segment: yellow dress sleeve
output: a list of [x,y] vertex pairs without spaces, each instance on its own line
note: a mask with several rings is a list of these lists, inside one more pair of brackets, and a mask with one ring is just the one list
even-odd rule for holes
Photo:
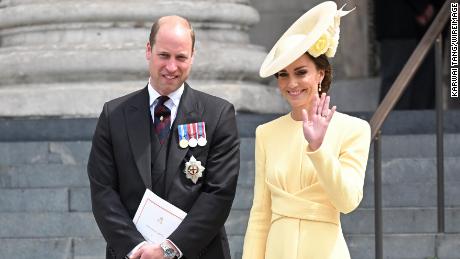
[[317,172],[318,180],[330,199],[335,208],[344,213],[348,213],[357,208],[362,199],[363,195],[364,176],[367,162],[370,144],[370,126],[366,121],[360,120],[345,122],[349,125],[342,125],[341,129],[350,128],[342,139],[342,143],[330,143],[334,145],[340,144],[340,153],[338,157],[331,154],[324,144],[314,152],[307,152]]
[[255,161],[255,173],[254,196],[253,203],[249,218],[248,225],[244,241],[243,252],[242,259],[264,259],[265,257],[266,242],[271,221],[271,201],[270,192],[265,181],[265,161],[266,157],[263,145],[263,138],[260,132],[260,127],[256,128]]

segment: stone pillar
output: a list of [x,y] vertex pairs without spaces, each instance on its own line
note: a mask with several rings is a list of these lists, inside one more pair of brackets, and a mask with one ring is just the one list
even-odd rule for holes
[[101,0],[97,1],[77,0],[0,0],[0,116],[6,117],[39,116],[80,117],[97,117],[104,102],[145,86],[148,79],[148,69],[145,57],[145,48],[152,22],[162,15],[176,14],[189,18],[196,31],[196,56],[189,81],[192,87],[226,99],[235,104],[237,110],[262,113],[285,112],[287,107],[274,88],[266,85],[258,76],[258,70],[266,53],[262,47],[249,43],[248,29],[259,20],[258,12],[250,6],[250,0],[209,0],[205,1],[135,0],[131,1],[117,0]]

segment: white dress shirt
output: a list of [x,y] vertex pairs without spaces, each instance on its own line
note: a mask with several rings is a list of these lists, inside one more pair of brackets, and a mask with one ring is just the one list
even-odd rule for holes
[[[169,108],[171,111],[171,127],[177,114],[177,110],[180,102],[181,97],[184,91],[184,84],[182,84],[177,90],[169,94],[168,96],[170,99],[165,102],[165,106]],[[148,88],[149,98],[149,103],[153,122],[154,120],[154,111],[155,107],[158,102],[157,98],[161,96],[152,86],[150,83],[150,78],[149,80]]]

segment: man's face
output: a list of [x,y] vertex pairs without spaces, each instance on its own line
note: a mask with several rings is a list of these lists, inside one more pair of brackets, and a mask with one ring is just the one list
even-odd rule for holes
[[147,44],[146,57],[149,62],[149,68],[151,83],[154,89],[162,95],[167,95],[179,88],[188,77],[190,72],[193,59],[192,41],[189,29],[179,24],[170,24],[166,23],[162,24],[156,36],[156,41],[154,45],[150,47],[150,43]]

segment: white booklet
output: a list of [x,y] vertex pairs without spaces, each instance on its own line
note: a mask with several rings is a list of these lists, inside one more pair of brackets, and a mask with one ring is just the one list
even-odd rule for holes
[[135,215],[133,221],[137,229],[149,243],[159,244],[165,240],[179,225],[186,216],[185,212],[161,198],[148,189],[146,190]]

